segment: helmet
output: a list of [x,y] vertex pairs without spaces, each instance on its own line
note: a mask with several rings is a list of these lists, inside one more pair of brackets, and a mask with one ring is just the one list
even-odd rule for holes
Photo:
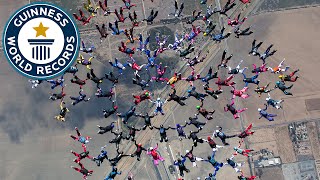
[[192,117],[189,117],[189,120],[192,120]]
[[192,91],[190,90],[186,91],[189,93]]
[[199,104],[198,106],[196,106],[197,109],[201,109],[200,108]]
[[278,76],[280,80],[281,79],[283,78],[283,75],[280,75]]
[[186,153],[189,153],[189,150],[186,150]]
[[138,146],[142,146],[141,142],[140,144],[139,142]]
[[160,98],[157,98],[157,101],[160,101]]
[[153,147],[151,147],[148,149],[153,150]]
[[85,140],[85,144],[89,143],[89,140]]
[[176,124],[176,127],[181,127],[181,125],[180,124]]
[[211,137],[209,136],[206,138],[209,140],[211,140]]
[[162,123],[160,126],[161,127],[163,127]]
[[146,92],[145,95],[148,96],[149,96],[149,92]]
[[261,110],[261,108],[258,108],[259,113]]
[[118,109],[118,106],[114,106],[114,109]]

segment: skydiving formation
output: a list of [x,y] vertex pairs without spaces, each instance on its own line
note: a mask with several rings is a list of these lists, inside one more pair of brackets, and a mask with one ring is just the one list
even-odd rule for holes
[[[129,0],[120,0],[121,6],[114,7],[109,0],[99,1],[95,4],[86,0],[82,9],[78,9],[79,14],[73,13],[74,18],[83,26],[92,28],[98,36],[97,41],[82,39],[79,56],[74,65],[70,66],[60,78],[48,80],[28,80],[33,90],[46,83],[50,86],[49,102],[61,104],[54,118],[58,124],[72,119],[73,109],[92,106],[98,115],[102,119],[95,128],[95,135],[108,138],[97,152],[90,148],[91,137],[82,135],[79,129],[75,126],[76,135],[69,134],[81,150],[71,151],[74,159],[72,169],[81,173],[83,179],[89,179],[95,171],[86,169],[88,163],[93,163],[97,169],[110,167],[101,179],[110,180],[123,175],[126,169],[118,164],[125,162],[139,163],[147,157],[155,167],[169,164],[176,168],[175,176],[179,179],[190,179],[189,173],[195,171],[199,164],[210,167],[210,174],[199,174],[200,179],[216,180],[220,170],[232,171],[231,166],[237,174],[233,179],[250,180],[257,178],[252,173],[247,178],[242,170],[244,164],[236,161],[239,156],[251,157],[256,150],[243,145],[248,136],[254,136],[254,124],[250,122],[236,133],[230,133],[219,126],[214,130],[211,125],[216,123],[223,112],[223,121],[240,122],[248,116],[270,123],[277,120],[277,115],[285,106],[284,96],[293,96],[293,83],[299,82],[299,69],[293,69],[284,58],[274,57],[276,45],[252,37],[252,27],[243,12],[251,4],[251,0],[229,0],[220,6],[215,6],[206,0],[196,0],[197,5],[205,12],[196,7],[190,13],[182,0],[170,0],[170,14],[165,14],[166,18],[180,22],[183,30],[177,30],[172,34],[148,31],[147,27],[158,26],[162,21],[157,16],[164,13],[163,9],[154,7],[147,9],[143,17],[139,8],[141,3],[134,4]],[[253,64],[224,45],[230,38],[240,42],[244,39],[250,39],[250,45],[243,44],[240,50],[256,59]],[[163,154],[163,147],[181,146],[173,143],[175,139],[182,144],[181,150],[173,160],[167,159],[167,155]],[[110,57],[104,54],[110,49],[102,49],[101,44],[112,41],[115,50]],[[251,111],[252,115],[247,112],[250,102],[254,97],[261,103]],[[208,48],[209,44],[218,47],[219,54]],[[199,154],[199,148],[207,148],[211,152]],[[100,101],[104,107],[98,106],[91,101]],[[231,150],[227,155],[220,152],[227,148]],[[102,70],[95,68],[96,64],[104,65]],[[190,113],[186,119],[178,113]],[[232,144],[230,138],[235,138],[239,144]],[[153,0],[144,0],[144,3],[154,4]],[[104,18],[104,22],[95,24],[99,18]],[[110,146],[116,148],[116,152],[109,151]],[[182,108],[182,112],[175,111],[175,107]],[[126,175],[127,179],[134,179],[132,175]],[[182,64],[180,69],[174,65],[177,63]],[[69,88],[74,90],[79,94],[71,93]],[[222,22],[216,21],[217,17],[222,18]],[[275,95],[277,91],[281,93],[281,97]],[[267,81],[265,77],[274,77]],[[211,103],[220,104],[220,108]],[[233,8],[237,13],[231,13]],[[271,44],[263,48],[266,43]],[[170,62],[165,58],[170,57]],[[147,140],[143,140],[144,134]]]

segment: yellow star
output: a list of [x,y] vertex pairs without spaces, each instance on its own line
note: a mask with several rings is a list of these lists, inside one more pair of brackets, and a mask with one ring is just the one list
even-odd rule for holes
[[38,27],[33,27],[34,30],[37,31],[36,37],[41,36],[47,37],[46,36],[46,31],[50,28],[48,27],[44,27],[41,21]]

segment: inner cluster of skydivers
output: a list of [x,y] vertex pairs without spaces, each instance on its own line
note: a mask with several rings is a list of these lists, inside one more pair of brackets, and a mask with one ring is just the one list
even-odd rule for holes
[[[98,78],[91,67],[95,46],[87,47],[83,41],[80,49],[82,53],[87,54],[91,57],[87,59],[80,55],[75,65],[70,67],[65,73],[73,74],[73,78],[69,82],[79,85],[79,96],[70,96],[73,106],[81,102],[86,102],[90,100],[83,91],[83,87],[89,79],[96,84],[97,90],[95,96],[99,98],[105,97],[112,101],[112,106],[108,109],[103,110],[103,115],[106,119],[113,114],[117,115],[128,129],[127,135],[114,129],[117,122],[112,122],[106,126],[98,126],[98,134],[112,133],[116,136],[108,143],[116,144],[117,154],[114,158],[109,158],[105,146],[101,147],[101,152],[95,157],[89,155],[86,145],[91,138],[83,136],[76,127],[77,136],[69,135],[75,140],[82,144],[83,153],[70,152],[77,158],[73,161],[79,165],[71,168],[81,173],[84,179],[93,174],[93,170],[87,170],[81,162],[82,159],[87,158],[93,161],[99,166],[106,160],[110,162],[113,170],[106,176],[105,180],[111,180],[121,173],[116,167],[119,161],[125,156],[136,157],[139,162],[143,151],[153,159],[154,166],[165,160],[157,151],[158,145],[145,149],[141,143],[137,143],[135,137],[137,131],[141,131],[147,128],[159,130],[160,136],[160,142],[168,142],[167,130],[176,130],[180,141],[184,139],[193,139],[193,144],[190,150],[186,150],[186,154],[174,161],[174,165],[179,169],[180,180],[184,178],[184,172],[190,172],[185,163],[188,158],[196,168],[198,161],[210,163],[214,169],[213,173],[210,173],[206,180],[214,180],[218,171],[225,165],[229,165],[239,174],[238,179],[243,180],[254,180],[256,176],[246,177],[240,169],[243,163],[239,163],[234,160],[235,155],[251,156],[252,149],[240,149],[245,137],[253,134],[251,123],[241,134],[229,135],[224,133],[222,127],[217,127],[212,136],[202,139],[197,135],[209,121],[213,119],[214,110],[208,110],[203,107],[203,102],[208,95],[218,100],[219,94],[224,92],[221,86],[227,86],[231,88],[232,101],[223,108],[225,112],[230,112],[235,119],[240,118],[239,114],[248,108],[236,109],[234,105],[237,97],[245,99],[250,97],[247,93],[249,83],[257,86],[254,90],[260,97],[264,92],[267,96],[264,109],[258,108],[259,119],[263,117],[272,122],[276,116],[267,112],[269,106],[281,110],[283,100],[276,100],[271,98],[270,92],[278,88],[286,95],[292,95],[290,90],[294,85],[286,86],[285,81],[294,82],[300,77],[295,75],[299,69],[285,75],[290,66],[283,67],[285,59],[276,67],[267,67],[266,59],[274,54],[277,50],[272,50],[273,44],[264,51],[258,51],[263,42],[253,41],[249,54],[257,57],[263,61],[260,66],[253,64],[252,76],[245,73],[248,67],[241,68],[242,59],[234,69],[228,65],[228,61],[232,58],[232,54],[228,55],[227,49],[223,52],[220,63],[217,67],[217,71],[213,72],[212,66],[206,75],[195,74],[195,66],[206,59],[209,53],[202,55],[201,49],[192,59],[190,55],[195,51],[194,42],[195,38],[202,32],[204,36],[211,36],[212,40],[219,42],[229,37],[232,32],[224,33],[224,27],[218,32],[214,34],[216,25],[209,19],[215,12],[228,17],[227,25],[233,27],[236,38],[254,33],[248,28],[240,30],[247,17],[240,19],[241,13],[233,20],[226,13],[236,5],[235,0],[230,0],[220,9],[208,6],[204,15],[194,10],[187,24],[191,24],[192,30],[189,34],[181,35],[176,32],[174,44],[167,44],[168,36],[161,36],[157,33],[156,40],[158,47],[152,53],[148,46],[150,35],[144,39],[141,33],[135,38],[132,31],[143,21],[151,25],[159,12],[152,10],[150,16],[146,19],[139,21],[136,12],[128,12],[128,16],[133,25],[131,29],[119,29],[118,22],[125,22],[124,11],[136,6],[128,0],[122,0],[125,6],[111,12],[106,0],[103,2],[99,1],[99,6],[92,5],[90,0],[83,6],[90,16],[86,17],[83,11],[79,10],[80,16],[74,13],[74,17],[85,25],[89,23],[91,19],[97,15],[99,8],[106,17],[114,12],[118,19],[113,24],[109,22],[109,27],[113,36],[124,34],[128,39],[119,46],[119,51],[128,55],[128,61],[122,64],[117,58],[113,61],[109,61],[110,65],[119,72],[115,75],[112,71]],[[160,113],[164,116],[163,105],[172,100],[182,106],[186,105],[185,101],[192,96],[200,101],[200,105],[196,106],[196,114],[183,124],[177,124],[173,127],[156,126],[152,125],[152,119]],[[133,94],[133,104],[127,112],[118,112],[118,107],[114,98],[116,85],[119,79],[128,66],[134,71],[133,84],[140,86],[143,91],[139,94]],[[171,77],[166,77],[167,66],[163,66],[161,62],[157,63],[157,57],[162,53],[168,50],[179,52],[179,56],[187,61],[187,66],[191,67],[191,74],[187,77],[182,77],[181,73],[177,72]],[[64,99],[66,95],[64,91],[64,75],[60,79],[45,81],[51,84],[52,90],[60,86],[62,90],[58,93],[51,93],[49,98],[53,101],[60,100],[60,114],[54,117],[60,121],[65,121],[65,117],[69,111],[65,104]],[[215,156],[219,148],[229,145],[225,140],[236,137],[240,138],[238,146],[234,147],[234,154],[227,158],[225,163],[216,161]],[[158,83],[165,83],[172,88],[168,98],[162,100],[159,96],[156,100],[151,97],[152,93],[146,90],[151,82]],[[273,88],[269,88],[270,83],[260,87],[258,77],[265,72],[270,72],[278,75],[279,79]],[[198,143],[207,143],[212,149],[212,154],[206,158],[198,157],[193,154],[193,150],[197,147]],[[153,113],[136,113],[136,106],[147,100],[155,104],[155,109]],[[118,148],[123,139],[134,141],[136,150],[130,154],[126,154]],[[191,84],[186,96],[178,96],[174,85],[179,81],[185,81]],[[138,65],[132,56],[137,50],[146,55],[147,64]],[[129,119],[134,116],[144,119],[144,126],[138,128],[128,124]],[[238,74],[242,74],[245,85],[242,89],[235,89],[235,83],[231,80]],[[184,2],[179,5],[175,0],[175,11],[170,14],[177,18],[181,17],[184,6]],[[104,24],[100,27],[97,23],[96,27],[100,34],[101,41],[107,37],[110,33]],[[144,68],[147,72],[151,68],[156,68],[156,74],[145,80],[139,74]],[[85,66],[88,70],[86,79],[81,79],[77,76],[79,64]],[[193,84],[196,81],[202,81],[205,93],[200,93]],[[105,80],[109,80],[113,85],[111,89],[103,90],[100,86]],[[229,74],[227,78],[222,79],[217,75],[221,68],[225,68]],[[193,26],[194,22],[201,19],[208,25],[204,28]],[[189,125],[194,125],[198,131],[190,131],[190,135],[185,133],[184,128]],[[46,80],[29,80],[33,89]],[[215,83],[219,88],[214,89],[209,86],[209,81],[217,79]],[[129,48],[127,44],[133,44],[139,40],[139,48]],[[224,146],[216,144],[212,138],[220,138]],[[204,122],[199,121],[198,114],[207,120]],[[244,4],[249,4],[251,0],[239,0]],[[200,4],[206,4],[207,0],[200,0]],[[129,175],[127,179],[133,179],[133,175]]]

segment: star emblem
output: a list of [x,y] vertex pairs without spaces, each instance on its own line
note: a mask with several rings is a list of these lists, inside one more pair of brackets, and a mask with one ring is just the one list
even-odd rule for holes
[[41,21],[38,27],[33,27],[33,28],[37,33],[36,32],[36,37],[41,36],[47,37],[46,36],[46,31],[50,28],[48,27],[44,27],[42,23]]

